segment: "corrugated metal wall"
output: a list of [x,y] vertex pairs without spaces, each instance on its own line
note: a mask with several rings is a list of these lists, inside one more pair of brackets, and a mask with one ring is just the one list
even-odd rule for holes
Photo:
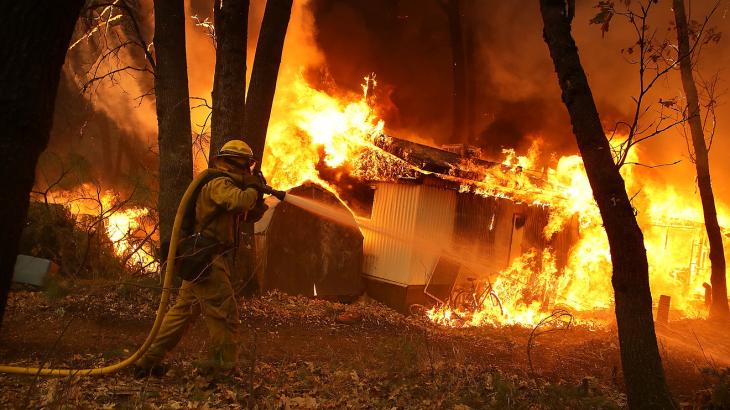
[[425,285],[439,257],[439,248],[450,246],[452,234],[456,199],[456,191],[423,185],[388,183],[378,183],[376,187],[371,220],[371,225],[380,232],[364,231],[365,264],[365,273],[380,279],[405,285]]
[[417,212],[420,185],[389,183],[378,183],[376,187],[371,218],[371,225],[376,229],[381,229],[391,235],[365,230],[364,233],[365,273],[372,276],[388,281],[403,284],[408,284],[412,248],[407,243],[396,238],[410,238],[414,234]]
[[471,194],[459,194],[457,198],[456,217],[453,244],[455,252],[463,256],[465,264],[473,276],[494,275],[508,266],[512,244],[513,224],[515,205],[512,201],[504,198],[488,197]]
[[[392,183],[378,183],[375,191],[371,224],[387,234],[364,231],[365,260],[364,269],[366,274],[386,281],[406,285],[426,285],[443,249],[449,248],[451,255],[458,255],[458,261],[467,271],[465,276],[476,277],[492,276],[507,268],[512,260],[530,249],[544,249],[549,246],[555,249],[558,267],[565,266],[569,250],[577,238],[577,221],[573,221],[549,241],[544,238],[543,231],[548,221],[549,208],[516,203],[509,199],[458,193],[454,190],[436,186]],[[402,239],[414,239],[410,244]]]
[[418,210],[415,228],[415,233],[417,240],[412,256],[409,280],[409,285],[425,285],[438,261],[443,249],[452,248],[457,192],[453,190],[425,185],[421,185],[418,203]]

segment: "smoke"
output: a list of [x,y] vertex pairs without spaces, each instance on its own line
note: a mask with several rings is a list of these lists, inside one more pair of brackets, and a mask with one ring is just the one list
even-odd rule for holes
[[[407,0],[313,0],[311,7],[317,31],[316,38],[333,79],[339,86],[354,90],[358,88],[364,73],[376,71],[380,86],[387,88],[388,104],[398,108],[385,113],[386,129],[394,135],[430,140],[437,144],[454,143],[451,138],[452,104],[451,50],[447,15],[441,8],[439,1]],[[543,152],[559,155],[578,153],[575,141],[548,51],[542,37],[542,24],[538,2],[517,2],[464,0],[466,9],[463,19],[474,28],[476,68],[469,85],[475,93],[475,130],[468,141],[494,156],[499,155],[504,147],[525,151],[533,138],[540,137],[544,142]],[[631,98],[638,93],[638,73],[635,65],[627,64],[620,52],[634,43],[633,28],[616,18],[605,37],[598,26],[588,24],[596,13],[595,2],[578,2],[573,32],[604,125],[608,130],[618,121],[630,118],[634,104]],[[679,128],[641,145],[642,163],[659,164],[682,160],[680,165],[646,171],[652,178],[669,181],[694,194],[693,165],[688,159],[686,144]],[[730,147],[728,140],[730,106],[723,104],[718,110],[719,125],[711,159],[714,180],[726,181],[730,176],[730,170],[719,162],[719,153]],[[730,62],[730,43],[723,38],[720,44],[705,49],[701,69],[707,75],[724,69]],[[673,40],[668,22],[673,21],[670,3],[656,4],[652,26],[657,27],[657,35]],[[683,95],[678,76],[672,74],[648,97],[650,102]],[[726,1],[712,23],[721,31],[728,31],[730,24]],[[695,1],[693,13],[700,20],[715,1]],[[718,197],[730,200],[730,187],[715,183]]]
[[[310,84],[334,94],[360,93],[364,75],[375,71],[378,82],[376,100],[389,134],[438,144],[451,143],[452,66],[448,20],[438,0],[309,0],[295,2],[285,46],[270,127],[286,123],[288,102],[292,96],[290,85],[302,74]],[[504,147],[525,152],[535,137],[544,141],[543,152],[559,156],[578,152],[544,39],[538,2],[465,1],[470,6],[464,18],[474,29],[474,67],[468,84],[474,93],[475,126],[469,141],[496,158]],[[148,73],[126,73],[98,85],[82,99],[69,97],[87,80],[82,75],[100,49],[99,33],[78,45],[68,56],[66,67],[67,93],[60,93],[51,148],[71,147],[89,158],[98,158],[105,149],[107,157],[116,159],[115,173],[128,173],[137,168],[156,170],[156,120],[153,95],[141,101],[137,98],[151,90],[152,78]],[[578,4],[573,33],[600,112],[606,128],[630,115],[637,86],[635,67],[625,63],[619,51],[632,43],[631,31],[617,20],[604,38],[598,27],[587,24],[595,12],[591,2]],[[212,0],[188,0],[186,24],[188,68],[190,95],[210,101],[216,50],[204,29],[196,26],[192,16],[212,20]],[[694,194],[693,166],[688,159],[684,137],[676,130],[641,146],[642,161],[653,164],[682,160],[681,165],[647,171],[654,178],[669,181]],[[718,129],[710,160],[718,197],[730,199],[730,187],[721,183],[730,177],[730,170],[720,164],[718,154],[730,148],[728,140],[730,106],[720,103]],[[730,44],[725,40],[706,50],[701,70],[709,75],[730,64]],[[253,62],[265,0],[253,0],[249,11],[248,76]],[[154,31],[151,0],[142,0],[138,17],[143,37],[150,42]],[[208,107],[193,108],[191,118],[194,134],[209,134]],[[651,97],[652,101],[681,94],[681,83],[672,74]],[[673,18],[668,5],[658,2],[655,25],[663,30]],[[713,24],[721,31],[728,31],[730,21],[725,3]],[[143,64],[141,53],[126,51],[118,56],[121,63]],[[712,2],[695,2],[694,16],[702,16]],[[205,167],[204,146],[196,154],[196,168]],[[721,91],[728,87],[723,81]]]

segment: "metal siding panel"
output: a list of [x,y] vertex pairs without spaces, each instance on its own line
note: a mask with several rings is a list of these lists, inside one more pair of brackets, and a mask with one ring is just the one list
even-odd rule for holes
[[426,242],[414,251],[411,260],[411,266],[409,280],[409,285],[425,285],[443,250],[450,247],[452,242],[455,211],[456,205],[456,191],[424,185],[420,187],[420,196],[418,204],[415,231],[416,237]]
[[[513,226],[512,221],[516,206],[508,199],[459,194],[452,190],[424,185],[393,183],[378,183],[375,191],[371,222],[375,228],[389,233],[385,235],[365,230],[365,250],[370,262],[366,268],[366,274],[388,281],[406,285],[424,285],[438,260],[439,252],[430,245],[450,248],[460,255],[461,261],[478,275],[494,275],[506,267]],[[564,255],[576,239],[570,226],[562,230],[547,244],[541,234],[547,221],[548,210],[540,207],[524,207],[526,222],[521,246],[541,248],[551,245],[556,250],[559,266],[564,265]],[[416,248],[404,239],[416,238]]]
[[[375,194],[371,222],[376,229],[380,229],[396,237],[412,237],[415,224],[417,190],[418,186],[390,183],[378,183]],[[406,284],[408,277],[408,267],[412,250],[410,246],[395,238],[375,232],[366,232],[367,254],[374,256],[373,264],[367,274],[390,281]]]

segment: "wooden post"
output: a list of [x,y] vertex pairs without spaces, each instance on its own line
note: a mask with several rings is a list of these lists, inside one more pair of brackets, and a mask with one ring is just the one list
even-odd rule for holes
[[661,295],[659,299],[658,307],[657,312],[657,320],[656,318],[657,323],[666,326],[668,325],[669,319],[670,302],[671,300],[670,296],[665,295]]

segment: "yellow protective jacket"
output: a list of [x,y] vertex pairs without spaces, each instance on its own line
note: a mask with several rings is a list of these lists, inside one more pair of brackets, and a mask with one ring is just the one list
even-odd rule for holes
[[202,225],[216,213],[218,213],[202,232],[205,236],[216,239],[226,246],[232,246],[235,242],[235,229],[237,216],[244,214],[254,207],[259,194],[254,188],[243,189],[239,188],[245,186],[247,178],[256,178],[250,175],[242,175],[231,173],[224,169],[218,169],[228,174],[209,181],[201,190],[196,203],[195,214],[195,226],[196,232],[200,232]]

